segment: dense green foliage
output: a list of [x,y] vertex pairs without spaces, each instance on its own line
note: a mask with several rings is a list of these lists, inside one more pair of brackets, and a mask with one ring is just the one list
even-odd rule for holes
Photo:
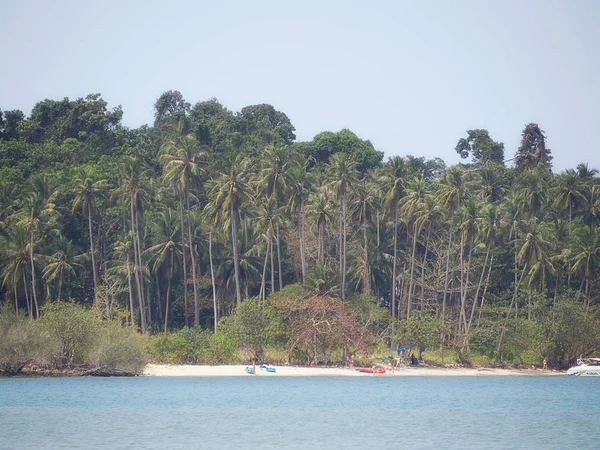
[[[319,133],[310,142],[296,142],[295,129],[286,114],[266,104],[248,106],[234,114],[214,99],[190,105],[177,91],[167,91],[155,103],[155,124],[131,130],[121,126],[122,108],[109,109],[98,93],[83,99],[39,102],[27,118],[21,111],[2,111],[0,126],[0,297],[14,310],[22,310],[48,332],[61,330],[53,363],[60,365],[79,364],[92,358],[96,365],[116,365],[119,358],[136,360],[135,355],[120,355],[113,345],[126,338],[120,328],[102,327],[113,319],[126,320],[151,337],[148,348],[155,359],[170,362],[228,362],[241,357],[263,360],[266,347],[278,348],[292,360],[316,363],[368,352],[378,347],[413,343],[467,361],[480,354],[496,361],[539,363],[544,357],[555,366],[563,366],[578,355],[600,351],[598,285],[600,265],[600,178],[585,163],[555,175],[544,131],[535,123],[525,125],[520,146],[513,153],[514,167],[505,167],[505,147],[480,128],[457,137],[456,151],[471,162],[447,168],[442,160],[394,156],[384,163],[382,153],[349,130]],[[25,347],[32,346],[25,321],[16,321],[15,330]],[[68,297],[81,305],[93,305],[96,316],[62,305]]]
[[143,369],[147,360],[144,340],[132,327],[124,327],[116,320],[101,320],[96,311],[73,303],[61,302],[49,302],[42,307],[40,319],[35,322],[5,305],[0,312],[0,374],[17,375],[27,365],[47,370],[73,370],[77,373],[118,374],[137,374]]

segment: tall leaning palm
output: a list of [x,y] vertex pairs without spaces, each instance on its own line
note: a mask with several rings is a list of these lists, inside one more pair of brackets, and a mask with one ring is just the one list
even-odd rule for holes
[[29,239],[29,250],[30,254],[32,294],[34,302],[36,318],[39,316],[39,303],[37,298],[36,285],[34,249],[37,239],[52,229],[55,224],[58,214],[55,208],[54,202],[57,194],[57,191],[52,182],[46,175],[36,175],[30,178],[29,185],[29,191],[25,199],[19,212],[20,219],[19,224],[28,229]]
[[580,275],[585,285],[585,296],[586,306],[589,305],[590,282],[597,273],[598,267],[600,267],[600,235],[596,227],[583,226],[575,232],[575,254],[573,258],[571,272],[577,275]]
[[212,217],[215,225],[220,224],[227,228],[231,237],[234,267],[235,287],[237,305],[241,303],[241,291],[239,261],[239,237],[240,209],[245,202],[251,198],[248,182],[248,168],[247,163],[238,157],[231,166],[228,172],[223,174],[218,179],[211,181],[212,186],[210,195],[211,200],[207,206],[208,212]]
[[302,281],[304,284],[306,277],[305,233],[306,209],[306,204],[315,180],[311,173],[307,171],[307,164],[295,164],[289,170],[289,184],[290,192],[288,200],[288,205],[291,211],[296,212],[298,216],[298,226],[300,250]]
[[[192,266],[192,272],[194,299],[194,325],[199,326],[199,313],[200,309],[196,273],[196,263],[193,249],[190,210],[190,192],[196,183],[198,177],[202,171],[200,161],[207,156],[199,146],[195,136],[184,132],[183,122],[180,122],[161,148],[160,160],[163,165],[164,177],[165,181],[177,187],[180,194],[180,199],[185,203],[187,223],[188,241]],[[182,230],[184,229],[182,216]]]
[[331,157],[329,165],[327,169],[327,175],[330,181],[331,186],[334,187],[340,201],[340,210],[341,214],[340,219],[340,264],[341,286],[341,297],[345,300],[346,274],[347,252],[346,246],[347,234],[348,206],[348,196],[358,179],[358,172],[356,168],[356,163],[351,157],[344,153],[336,153]]
[[395,316],[396,308],[396,287],[397,265],[397,243],[399,210],[399,205],[401,200],[405,194],[405,182],[406,170],[404,160],[400,157],[394,156],[387,163],[385,169],[385,175],[383,176],[384,196],[383,201],[385,216],[392,216],[393,234],[393,252],[392,273],[391,300],[392,316]]
[[92,219],[94,208],[94,202],[102,188],[106,184],[106,180],[98,180],[91,169],[87,167],[81,167],[78,171],[74,190],[75,196],[72,207],[72,212],[81,207],[83,216],[88,218],[88,230],[90,246],[90,257],[92,265],[92,269],[94,288],[94,298],[97,294],[98,286],[98,275],[95,257],[94,246],[94,239],[92,227]]
[[[274,146],[266,149],[264,159],[264,167],[261,172],[261,182],[258,184],[262,194],[274,200],[275,204],[275,209],[279,208],[281,201],[289,183],[289,164],[287,154],[290,150],[282,146]],[[279,223],[275,224],[275,240],[277,248],[279,285],[280,289],[283,287],[282,270],[280,244],[280,230]]]

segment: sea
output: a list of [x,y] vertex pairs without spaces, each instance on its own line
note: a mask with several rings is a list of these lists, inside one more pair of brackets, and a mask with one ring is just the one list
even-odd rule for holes
[[24,378],[0,379],[0,449],[334,449],[600,449],[600,378],[556,376],[408,377],[249,377]]

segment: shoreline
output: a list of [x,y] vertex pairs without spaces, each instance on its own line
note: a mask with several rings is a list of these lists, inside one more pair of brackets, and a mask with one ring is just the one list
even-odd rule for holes
[[310,376],[374,376],[378,377],[401,376],[552,376],[563,375],[567,372],[538,369],[509,369],[478,367],[471,368],[457,367],[405,367],[379,374],[363,373],[351,368],[328,368],[293,366],[274,366],[277,372],[273,373],[260,369],[256,365],[256,375],[249,374],[244,370],[249,365],[219,365],[215,366],[205,365],[176,365],[148,364],[142,372],[142,376],[159,376],[163,377],[178,376],[213,377],[250,376],[262,376],[266,377],[289,376],[305,377]]

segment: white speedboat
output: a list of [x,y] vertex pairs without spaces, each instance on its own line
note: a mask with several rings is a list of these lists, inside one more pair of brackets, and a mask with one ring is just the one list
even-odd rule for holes
[[569,368],[566,375],[575,376],[600,376],[600,358],[585,358],[582,364]]

